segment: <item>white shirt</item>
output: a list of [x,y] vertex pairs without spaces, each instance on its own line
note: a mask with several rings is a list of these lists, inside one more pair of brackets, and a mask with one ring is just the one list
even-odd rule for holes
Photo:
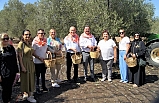
[[[48,46],[47,45],[43,46],[40,46],[36,44],[34,44],[32,45],[34,50],[35,50],[35,54],[41,58],[44,58],[45,60],[46,56],[47,48]],[[38,64],[42,63],[44,62],[42,62],[38,59],[34,57],[33,58],[33,62]]]
[[119,43],[119,50],[126,50],[127,48],[126,44],[129,44],[130,43],[130,39],[128,37],[124,37]]
[[80,46],[82,50],[82,51],[89,52],[90,52],[90,48],[86,47],[89,46],[97,46],[97,42],[95,38],[94,37],[93,35],[92,38],[86,38],[82,36],[80,36]]
[[111,39],[107,40],[109,41],[101,40],[99,41],[98,46],[99,47],[101,51],[101,56],[99,57],[103,60],[109,60],[114,58],[114,49],[113,49],[116,45],[114,41]]
[[66,49],[66,52],[73,53],[75,52],[70,49],[71,48],[75,48],[77,52],[81,52],[79,44],[80,43],[74,42],[71,40],[64,38],[64,45]]

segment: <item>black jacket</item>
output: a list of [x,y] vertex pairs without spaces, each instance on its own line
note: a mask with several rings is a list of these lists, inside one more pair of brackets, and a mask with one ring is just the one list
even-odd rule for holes
[[134,41],[132,41],[130,45],[131,45],[129,51],[129,53],[132,53],[136,55],[137,59],[142,58],[144,60],[145,60],[145,56],[146,48],[145,43],[140,39],[136,40],[135,38]]
[[11,45],[10,45],[6,47],[3,47],[3,51],[4,52],[0,51],[0,74],[4,79],[6,75],[7,78],[8,76],[16,73],[19,72],[17,62],[16,53],[14,47]]

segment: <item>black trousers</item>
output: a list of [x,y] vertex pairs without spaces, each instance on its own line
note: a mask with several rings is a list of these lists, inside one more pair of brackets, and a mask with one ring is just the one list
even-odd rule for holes
[[[67,79],[70,80],[71,78],[71,73],[72,61],[71,56],[75,53],[71,53],[67,52],[66,57],[67,64],[66,62],[67,66],[67,70],[66,72],[67,74]],[[73,64],[74,68],[74,75],[73,79],[77,79],[78,77],[78,64]]]
[[42,89],[43,87],[43,89],[46,88],[45,83],[45,77],[46,69],[47,69],[44,63],[40,63],[42,64],[35,64],[36,80],[36,89],[39,89],[39,78],[41,74]]
[[2,99],[4,103],[7,103],[11,100],[12,90],[13,83],[15,79],[16,73],[11,74],[9,77],[5,78],[2,78],[1,87],[2,85]]

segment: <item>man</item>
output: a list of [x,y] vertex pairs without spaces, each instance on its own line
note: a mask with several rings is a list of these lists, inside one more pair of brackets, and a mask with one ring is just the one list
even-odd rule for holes
[[[70,83],[71,81],[71,74],[72,60],[71,56],[75,54],[75,53],[78,54],[82,51],[80,51],[79,41],[79,37],[76,33],[76,28],[73,26],[71,26],[69,30],[69,34],[64,38],[64,43],[66,50],[66,62],[67,60],[66,66],[67,64],[67,69],[66,74],[67,72],[67,78]],[[74,70],[73,82],[77,82],[78,80],[78,64],[73,64]]]
[[80,46],[82,50],[83,60],[84,74],[85,78],[84,79],[86,82],[88,79],[87,72],[88,62],[90,66],[91,80],[93,82],[95,82],[94,71],[94,59],[90,57],[90,51],[93,51],[96,46],[97,46],[97,42],[93,35],[92,35],[90,31],[90,27],[89,26],[85,26],[84,31],[85,32],[81,34],[80,39]]
[[130,44],[130,42],[129,38],[125,36],[125,32],[124,29],[120,29],[119,32],[121,39],[119,43],[119,65],[121,78],[120,82],[127,83],[128,81],[128,68],[126,62],[125,63],[126,56],[128,53],[128,51],[130,47],[129,42]]
[[35,51],[35,53],[37,56],[33,58],[34,64],[35,64],[36,78],[37,82],[36,80],[36,92],[37,94],[41,94],[40,88],[39,85],[39,78],[41,74],[42,86],[43,92],[47,92],[48,90],[45,85],[45,77],[46,69],[47,69],[44,63],[44,59],[46,58],[47,47],[48,49],[46,38],[44,38],[45,33],[43,29],[38,29],[37,34],[37,35],[34,39],[32,43],[33,48]]

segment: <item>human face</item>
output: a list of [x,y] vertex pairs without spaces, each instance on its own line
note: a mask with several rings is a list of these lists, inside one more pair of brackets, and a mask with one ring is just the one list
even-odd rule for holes
[[2,43],[3,45],[7,45],[9,43],[9,39],[8,35],[4,35],[2,39],[1,37]]
[[56,35],[56,31],[52,29],[51,29],[49,33],[52,38],[54,39]]
[[120,37],[124,37],[125,35],[125,31],[123,30],[119,30]]
[[23,35],[23,39],[26,41],[30,40],[30,37],[31,35],[29,31],[25,31]]
[[45,34],[44,31],[40,30],[37,32],[37,34],[39,38],[39,39],[43,39]]
[[103,35],[104,40],[108,40],[109,38],[109,36],[107,32],[104,32]]
[[74,27],[70,27],[70,30],[69,31],[71,35],[75,35],[76,33],[76,28]]
[[84,30],[85,34],[89,35],[90,33],[90,28],[89,27],[85,27]]
[[134,37],[135,39],[139,39],[139,34],[135,34]]

